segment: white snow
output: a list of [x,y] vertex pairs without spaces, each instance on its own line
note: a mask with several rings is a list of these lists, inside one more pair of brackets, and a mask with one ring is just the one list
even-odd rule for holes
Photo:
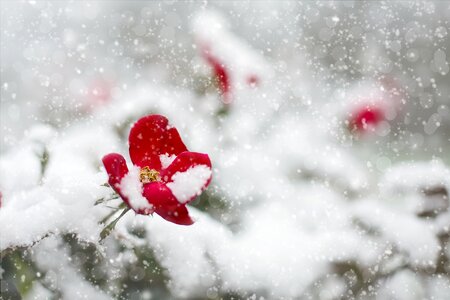
[[[93,286],[86,280],[81,275],[73,263],[73,257],[69,251],[68,247],[63,244],[61,238],[57,237],[50,237],[39,244],[33,253],[40,269],[45,275],[43,280],[48,284],[59,290],[63,299],[74,300],[81,299],[90,300],[88,299],[108,300],[113,298],[104,292]],[[29,299],[33,299],[31,294]]]
[[[14,150],[0,157],[1,172],[3,176],[11,175],[6,183],[0,210],[0,222],[1,250],[17,246],[28,246],[40,240],[45,236],[62,233],[76,233],[80,239],[93,242],[97,241],[102,227],[98,222],[108,213],[109,209],[101,205],[93,206],[97,198],[108,197],[111,193],[110,189],[100,185],[107,181],[105,172],[98,172],[99,161],[107,149],[106,145],[114,145],[115,136],[100,125],[87,129],[85,125],[77,125],[65,131],[65,137],[57,136],[48,142],[47,147],[50,156],[44,178],[39,179],[40,168],[34,174],[33,166],[40,166],[39,157],[31,152],[28,156],[14,155]],[[25,176],[12,176],[12,174],[21,174]],[[100,135],[102,142],[98,143]]]
[[403,212],[390,209],[377,203],[377,199],[368,199],[355,205],[354,210],[355,215],[364,223],[374,229],[380,231],[386,239],[397,247],[406,254],[408,259],[412,265],[426,267],[424,266],[435,267],[440,248],[439,243],[431,225],[427,221],[419,219],[413,215]]
[[145,209],[151,210],[152,206],[142,194],[143,192],[143,184],[139,181],[140,168],[136,166],[129,167],[129,172],[125,175],[120,184],[121,192],[128,198],[130,206],[136,211],[141,210],[147,210]]
[[188,169],[184,172],[178,172],[172,175],[171,181],[167,185],[177,199],[181,203],[185,203],[191,199],[192,197],[200,194],[205,184],[212,174],[212,172],[210,168],[204,165],[198,165]]
[[385,282],[383,282],[382,286],[379,292],[379,299],[396,299],[401,300],[422,299],[426,299],[425,292],[423,288],[423,285],[420,279],[420,276],[409,270],[403,270],[395,274]]
[[410,192],[417,193],[420,189],[427,188],[440,187],[438,186],[446,187],[449,192],[450,190],[450,169],[444,165],[442,161],[438,160],[433,160],[431,161],[405,162],[388,169],[380,182],[380,188],[385,192],[390,192],[392,193],[396,191],[406,193]]
[[164,169],[166,168],[175,160],[176,156],[175,154],[170,155],[166,154],[162,154],[159,156],[163,170]]

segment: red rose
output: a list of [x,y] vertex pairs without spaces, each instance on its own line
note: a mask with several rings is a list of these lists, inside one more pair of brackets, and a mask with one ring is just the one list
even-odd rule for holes
[[375,129],[379,125],[381,121],[385,120],[385,112],[381,107],[371,106],[367,106],[361,107],[356,110],[352,113],[349,121],[350,123],[350,130],[355,130],[360,133],[371,131]]
[[127,205],[139,214],[151,214],[155,212],[168,221],[182,225],[192,225],[193,221],[189,215],[186,205],[202,192],[211,181],[211,162],[207,154],[192,152],[188,151],[175,127],[170,126],[167,118],[159,115],[149,115],[138,120],[131,129],[129,137],[129,151],[131,160],[134,166],[130,171],[122,154],[112,153],[104,156],[102,160],[109,177],[109,184],[121,197]]
[[214,72],[214,76],[218,79],[218,86],[221,93],[224,98],[225,103],[231,103],[231,90],[230,77],[226,69],[224,64],[222,63],[210,52],[209,47],[203,47],[203,55],[205,59],[212,68]]

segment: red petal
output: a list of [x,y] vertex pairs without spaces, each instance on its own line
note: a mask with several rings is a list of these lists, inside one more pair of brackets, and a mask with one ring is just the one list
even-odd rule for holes
[[113,188],[120,183],[120,182],[124,176],[128,173],[128,169],[126,163],[126,162],[123,156],[117,153],[112,153],[103,157],[102,161],[108,174],[109,178],[108,182]]
[[153,169],[160,170],[161,166],[159,155],[164,154],[172,155],[173,154],[177,155],[182,152],[187,150],[176,128],[170,126],[168,120],[164,116],[158,115],[149,115],[138,120],[133,126],[130,132],[129,139],[129,146],[130,156],[133,163],[141,167],[148,166]]
[[145,185],[144,188],[143,194],[147,199],[154,207],[156,213],[168,221],[181,225],[190,225],[194,223],[190,217],[187,209],[185,205],[178,202],[168,187],[164,183],[160,182],[153,182]]
[[120,187],[120,183],[124,176],[128,173],[128,169],[125,160],[123,156],[117,153],[112,153],[103,157],[102,161],[109,177],[108,182],[113,189],[121,196],[124,201],[128,204],[128,199],[121,194]]

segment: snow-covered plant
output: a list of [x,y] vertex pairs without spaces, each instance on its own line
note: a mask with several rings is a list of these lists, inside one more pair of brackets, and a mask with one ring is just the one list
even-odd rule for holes
[[1,83],[0,215],[1,299],[450,299],[450,127],[448,54],[450,9],[444,2],[392,2],[362,1],[313,2],[265,1],[205,3],[201,2],[33,1],[1,4]]

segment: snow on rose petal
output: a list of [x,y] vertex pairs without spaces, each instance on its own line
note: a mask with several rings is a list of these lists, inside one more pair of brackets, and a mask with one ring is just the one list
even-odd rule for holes
[[205,183],[206,183],[211,176],[211,169],[204,165],[199,165],[191,168],[184,172],[179,172],[175,173],[172,177],[172,182],[169,182],[167,185],[177,199],[181,203],[185,203],[201,193]]
[[128,200],[129,206],[133,208],[137,212],[141,214],[149,214],[154,212],[153,207],[142,194],[143,192],[143,185],[139,178],[140,169],[136,166],[132,166],[129,172],[125,175],[121,181],[120,186],[121,192]]

